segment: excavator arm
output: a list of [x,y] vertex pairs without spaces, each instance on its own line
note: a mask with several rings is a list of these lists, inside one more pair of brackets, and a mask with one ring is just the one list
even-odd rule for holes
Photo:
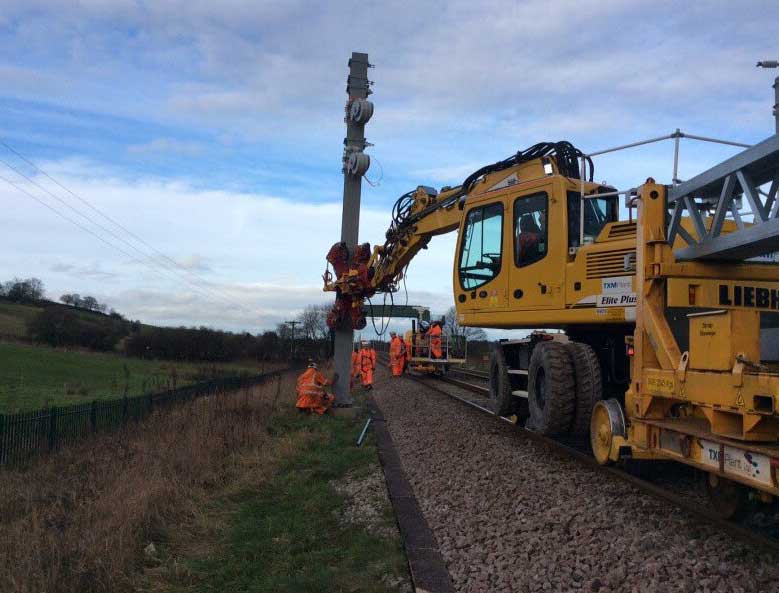
[[337,243],[329,251],[326,261],[333,266],[334,274],[327,270],[324,276],[324,290],[336,292],[336,302],[328,317],[328,324],[334,328],[348,320],[355,329],[363,329],[366,324],[363,309],[364,300],[379,292],[395,292],[410,262],[420,250],[425,249],[433,236],[449,233],[459,227],[462,211],[458,204],[465,197],[458,195],[458,188],[439,193],[431,187],[421,186],[400,197],[393,208],[393,219],[384,244],[375,246],[371,252],[369,244],[358,245],[351,255],[344,243]]
[[[392,220],[384,244],[375,246],[371,252],[369,244],[358,245],[351,253],[345,243],[337,243],[328,251],[327,260],[333,267],[333,273],[328,269],[324,275],[324,290],[336,292],[336,302],[328,317],[328,325],[335,329],[348,321],[354,329],[364,329],[366,322],[363,312],[363,302],[378,292],[395,292],[408,264],[419,251],[426,248],[432,237],[456,230],[461,222],[464,204],[469,197],[490,190],[479,183],[492,173],[520,169],[536,160],[539,175],[557,173],[573,179],[579,179],[578,159],[583,157],[582,153],[567,141],[539,143],[495,163],[482,167],[468,176],[460,186],[443,189],[440,193],[430,187],[422,186],[401,196],[394,205]],[[592,163],[588,158],[590,173],[590,182],[592,178]]]

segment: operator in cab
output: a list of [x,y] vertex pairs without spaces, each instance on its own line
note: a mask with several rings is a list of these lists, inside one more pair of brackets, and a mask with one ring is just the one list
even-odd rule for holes
[[317,364],[310,360],[307,368],[299,377],[296,384],[297,398],[296,407],[299,411],[309,413],[313,412],[320,415],[324,415],[334,402],[334,395],[327,393],[324,388],[332,384],[338,378],[336,373],[332,381],[328,380],[318,369]]
[[394,377],[402,376],[404,368],[406,355],[406,346],[404,341],[394,332],[390,332],[391,339],[389,347],[390,368]]
[[376,352],[372,345],[367,341],[362,341],[362,347],[358,354],[359,358],[359,366],[362,384],[367,390],[371,390],[373,386],[373,374],[376,367],[376,361],[377,357]]
[[520,233],[518,237],[517,245],[518,253],[517,261],[521,263],[528,263],[533,261],[538,258],[539,252],[539,246],[542,234],[542,231],[531,214],[524,214],[520,219],[519,229]]

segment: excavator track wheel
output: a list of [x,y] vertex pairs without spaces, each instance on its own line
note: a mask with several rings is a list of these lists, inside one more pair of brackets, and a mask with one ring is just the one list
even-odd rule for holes
[[610,456],[613,441],[616,436],[624,437],[626,433],[624,413],[620,404],[616,399],[599,400],[593,408],[590,425],[590,441],[593,454],[597,462],[602,465],[610,465],[613,461]]
[[570,356],[564,343],[555,341],[544,341],[535,346],[530,361],[528,375],[528,402],[530,414],[528,428],[543,435],[551,436],[568,433],[573,419],[575,402],[574,385],[574,374]]

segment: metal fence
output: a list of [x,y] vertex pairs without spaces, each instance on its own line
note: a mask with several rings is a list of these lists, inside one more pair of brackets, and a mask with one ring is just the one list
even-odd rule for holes
[[132,423],[137,423],[157,411],[201,397],[261,384],[272,378],[279,376],[280,370],[254,376],[232,377],[217,379],[163,392],[111,400],[94,401],[87,403],[9,414],[0,414],[0,465],[11,465],[34,457],[48,454],[65,445],[72,445],[94,434],[113,431]]

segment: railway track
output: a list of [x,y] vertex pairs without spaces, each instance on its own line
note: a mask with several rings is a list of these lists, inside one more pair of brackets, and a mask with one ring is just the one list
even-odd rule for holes
[[[618,466],[602,466],[593,458],[584,442],[568,443],[541,435],[517,426],[518,436],[542,443],[559,455],[571,458],[596,471],[628,483],[640,491],[675,506],[733,536],[762,552],[768,551],[779,556],[779,538],[757,531],[752,527],[730,520],[723,519],[686,493],[675,492],[629,472]],[[467,406],[494,417],[503,423],[516,425],[512,419],[495,414],[488,386],[484,383],[488,378],[485,373],[460,369],[452,369],[454,373],[469,379],[463,380],[447,375],[430,378],[408,374],[406,376],[432,390],[447,396]],[[444,388],[443,385],[449,385],[468,391],[471,395],[458,394]]]

